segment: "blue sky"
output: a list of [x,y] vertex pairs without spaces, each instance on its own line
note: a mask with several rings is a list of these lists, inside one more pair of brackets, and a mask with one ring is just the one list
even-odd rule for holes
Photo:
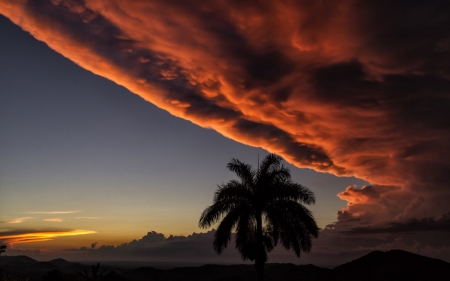
[[[9,224],[2,227],[16,229],[27,228],[44,229],[49,228],[87,229],[99,232],[79,239],[95,240],[102,244],[127,242],[152,230],[166,234],[185,235],[200,231],[196,225],[202,210],[212,203],[212,197],[217,185],[226,182],[235,176],[226,169],[226,163],[235,157],[256,167],[258,156],[262,159],[268,151],[233,141],[210,129],[204,129],[188,121],[173,116],[114,83],[80,68],[2,17],[1,32],[0,100],[1,156],[0,173],[2,192],[1,212],[3,221],[24,217],[34,217],[19,224]],[[352,177],[339,177],[287,164],[291,169],[293,180],[310,188],[317,195],[317,204],[311,208],[321,228],[336,220],[336,212],[347,204],[335,195],[349,185],[364,185],[368,183]],[[33,212],[50,212],[54,211],[77,211],[72,214],[29,214]],[[62,218],[63,222],[44,222],[46,218]],[[30,243],[15,247],[33,247]],[[75,219],[78,217],[94,217],[91,219]]]

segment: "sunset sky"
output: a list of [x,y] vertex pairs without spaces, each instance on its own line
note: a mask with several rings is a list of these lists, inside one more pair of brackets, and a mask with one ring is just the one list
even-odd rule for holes
[[406,5],[389,1],[207,1],[174,1],[38,0],[32,1],[0,0],[0,166],[0,240],[8,245],[7,255],[25,254],[43,260],[56,256],[70,259],[191,260],[202,262],[241,262],[232,246],[220,257],[212,251],[212,233],[197,227],[200,214],[210,204],[217,185],[236,177],[225,168],[232,156],[257,167],[258,154],[261,159],[270,152],[283,156],[294,180],[308,187],[316,194],[317,204],[310,207],[322,230],[310,253],[297,259],[293,253],[277,248],[269,257],[269,262],[286,262],[334,265],[373,250],[402,249],[450,261],[450,21],[450,5],[445,1],[411,1]]

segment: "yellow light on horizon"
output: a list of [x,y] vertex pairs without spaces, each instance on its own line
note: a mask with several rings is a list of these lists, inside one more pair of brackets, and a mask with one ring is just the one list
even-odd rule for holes
[[71,230],[69,231],[60,231],[38,232],[33,232],[17,234],[0,236],[0,240],[3,240],[3,243],[10,244],[26,243],[37,242],[48,241],[58,237],[75,236],[80,235],[93,234],[98,232],[90,230]]

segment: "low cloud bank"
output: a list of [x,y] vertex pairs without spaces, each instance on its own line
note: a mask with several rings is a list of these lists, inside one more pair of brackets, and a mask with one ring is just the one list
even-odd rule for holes
[[[450,232],[449,214],[445,214],[439,218],[432,218],[414,219],[405,224],[382,224],[377,227],[367,226],[367,228],[355,227],[362,221],[351,219],[328,225],[313,242],[313,247],[311,253],[302,253],[298,259],[292,251],[286,250],[279,245],[269,254],[269,262],[276,263],[313,264],[318,266],[333,267],[350,261],[375,250],[387,251],[393,249],[400,249],[418,254],[441,259],[450,262],[450,244],[447,238]],[[234,235],[228,247],[221,255],[217,255],[213,249],[214,229],[205,233],[196,233],[186,236],[168,236],[154,231],[150,231],[140,239],[117,245],[102,245],[96,242],[84,247],[68,249],[61,251],[35,250],[24,250],[8,247],[6,255],[27,255],[33,258],[46,261],[57,258],[63,258],[73,261],[91,262],[122,261],[158,262],[183,264],[187,263],[206,264],[231,264],[244,263],[234,246]]]
[[[275,262],[302,264],[312,263],[316,265],[327,266],[335,266],[359,257],[372,251],[379,250],[385,251],[393,249],[400,249],[427,256],[442,259],[450,262],[450,243],[444,238],[450,234],[450,225],[449,214],[445,214],[440,219],[429,218],[418,220],[413,220],[404,225],[388,225],[367,229],[353,228],[354,224],[350,221],[345,225],[341,222],[329,226],[321,232],[319,238],[314,240],[312,252],[308,253],[302,253],[299,260],[292,251],[286,250],[279,245],[269,254],[269,262]],[[149,232],[140,239],[118,245],[103,245],[97,248],[87,247],[65,250],[66,253],[72,253],[89,260],[105,260],[109,261],[116,260],[120,261],[129,260],[138,261],[171,262],[222,263],[242,263],[240,256],[234,246],[234,235],[228,247],[220,256],[213,251],[214,230],[203,233],[196,233],[186,236],[171,236],[166,237],[161,233],[153,231]],[[399,232],[404,233],[402,237],[397,236]]]

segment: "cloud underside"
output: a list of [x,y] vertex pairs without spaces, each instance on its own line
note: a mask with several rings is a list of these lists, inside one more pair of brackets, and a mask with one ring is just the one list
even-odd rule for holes
[[373,186],[361,188],[349,187],[337,196],[349,202],[347,208],[338,212],[338,222],[355,221],[377,223],[381,220],[402,221],[417,217],[436,216],[448,212],[450,172],[450,57],[450,6],[441,1],[410,1],[406,4],[387,1],[340,1],[333,3],[318,1],[230,1],[110,1],[41,0],[37,1],[0,0],[1,13],[56,51],[86,69],[113,81],[170,113],[206,128],[210,128],[233,140],[280,154],[290,163],[341,176],[352,175],[369,181]]

